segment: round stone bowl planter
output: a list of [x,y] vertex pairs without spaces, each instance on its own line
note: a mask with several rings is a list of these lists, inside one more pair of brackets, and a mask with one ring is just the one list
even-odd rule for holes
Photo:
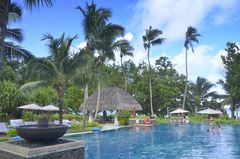
[[21,137],[30,142],[44,142],[44,143],[48,142],[52,142],[63,136],[66,132],[68,128],[68,126],[62,125],[50,125],[47,127],[40,127],[37,125],[29,125],[27,126],[20,126],[16,128],[17,132]]

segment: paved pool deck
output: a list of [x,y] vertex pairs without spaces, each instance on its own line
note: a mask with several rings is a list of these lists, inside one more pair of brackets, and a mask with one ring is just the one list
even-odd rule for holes
[[[101,129],[101,131],[105,131],[116,130],[120,128],[128,127],[130,126],[117,126],[113,124],[107,123],[109,124],[105,124],[101,125],[103,126]],[[92,133],[92,131],[88,131],[84,132],[72,133],[68,133],[63,136],[65,137],[73,135],[84,134]]]

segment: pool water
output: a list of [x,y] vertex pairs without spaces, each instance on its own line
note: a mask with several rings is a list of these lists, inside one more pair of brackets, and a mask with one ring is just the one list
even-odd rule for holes
[[224,159],[231,159],[240,158],[240,126],[236,125],[222,125],[220,129],[216,129],[213,131],[207,131],[209,127],[207,124],[194,125],[188,124],[179,126],[171,125],[160,125],[151,127],[139,128],[126,128],[92,134],[88,134],[71,136],[69,138],[86,141],[85,154],[85,159],[159,159],[163,158],[172,159],[176,158],[179,159],[192,158],[196,159],[200,158],[211,159],[219,158]]

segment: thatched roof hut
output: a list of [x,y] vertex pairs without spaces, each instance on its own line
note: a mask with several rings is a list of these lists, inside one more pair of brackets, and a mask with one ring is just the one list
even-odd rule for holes
[[[100,98],[99,111],[110,110],[134,110],[132,109],[138,110],[142,110],[142,107],[130,94],[123,90],[117,87],[109,87],[100,90]],[[80,110],[90,110],[95,111],[96,109],[98,93],[98,91],[91,96],[80,106]]]

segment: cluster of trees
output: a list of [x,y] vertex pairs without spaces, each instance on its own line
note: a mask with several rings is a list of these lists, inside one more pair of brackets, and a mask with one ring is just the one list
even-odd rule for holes
[[[193,42],[197,42],[200,35],[194,27],[188,27],[186,34],[184,46],[186,49],[186,75],[179,74],[167,57],[160,56],[156,61],[154,65],[150,64],[150,49],[152,46],[162,44],[166,38],[160,38],[162,31],[154,29],[150,26],[143,38],[143,45],[147,53],[148,63],[142,63],[137,65],[131,61],[123,61],[123,56],[134,56],[134,50],[128,41],[122,38],[118,39],[124,36],[124,29],[122,26],[108,22],[112,15],[111,9],[98,8],[94,2],[86,4],[85,8],[80,6],[76,7],[83,17],[82,23],[87,44],[85,48],[71,53],[71,44],[78,36],[68,37],[63,33],[61,37],[56,38],[49,34],[44,35],[42,40],[45,41],[49,49],[50,56],[42,58],[35,57],[28,51],[15,44],[13,41],[20,42],[24,39],[22,34],[21,29],[11,29],[7,27],[9,23],[21,18],[22,12],[20,5],[13,3],[9,0],[2,0],[0,3],[0,11],[7,14],[1,14],[0,22],[0,104],[1,116],[18,115],[16,107],[31,102],[41,105],[46,105],[52,103],[58,105],[60,109],[59,116],[61,122],[63,109],[74,112],[78,112],[79,105],[93,92],[98,91],[98,100],[95,112],[98,112],[100,97],[100,89],[106,86],[115,85],[124,89],[133,95],[143,107],[143,113],[160,114],[166,114],[167,108],[183,107],[193,112],[202,107],[221,107],[221,103],[218,103],[216,99],[221,97],[214,92],[209,92],[214,85],[205,79],[200,77],[194,83],[188,82],[187,55],[190,47],[194,53]],[[239,101],[240,92],[236,87],[239,83],[239,47],[234,43],[228,43],[227,47],[228,56],[222,57],[226,70],[226,82],[220,80],[230,95],[232,103]],[[33,6],[52,5],[52,0],[24,0],[28,8],[32,9]],[[121,66],[107,64],[109,61],[115,61],[115,51],[120,51]]]

